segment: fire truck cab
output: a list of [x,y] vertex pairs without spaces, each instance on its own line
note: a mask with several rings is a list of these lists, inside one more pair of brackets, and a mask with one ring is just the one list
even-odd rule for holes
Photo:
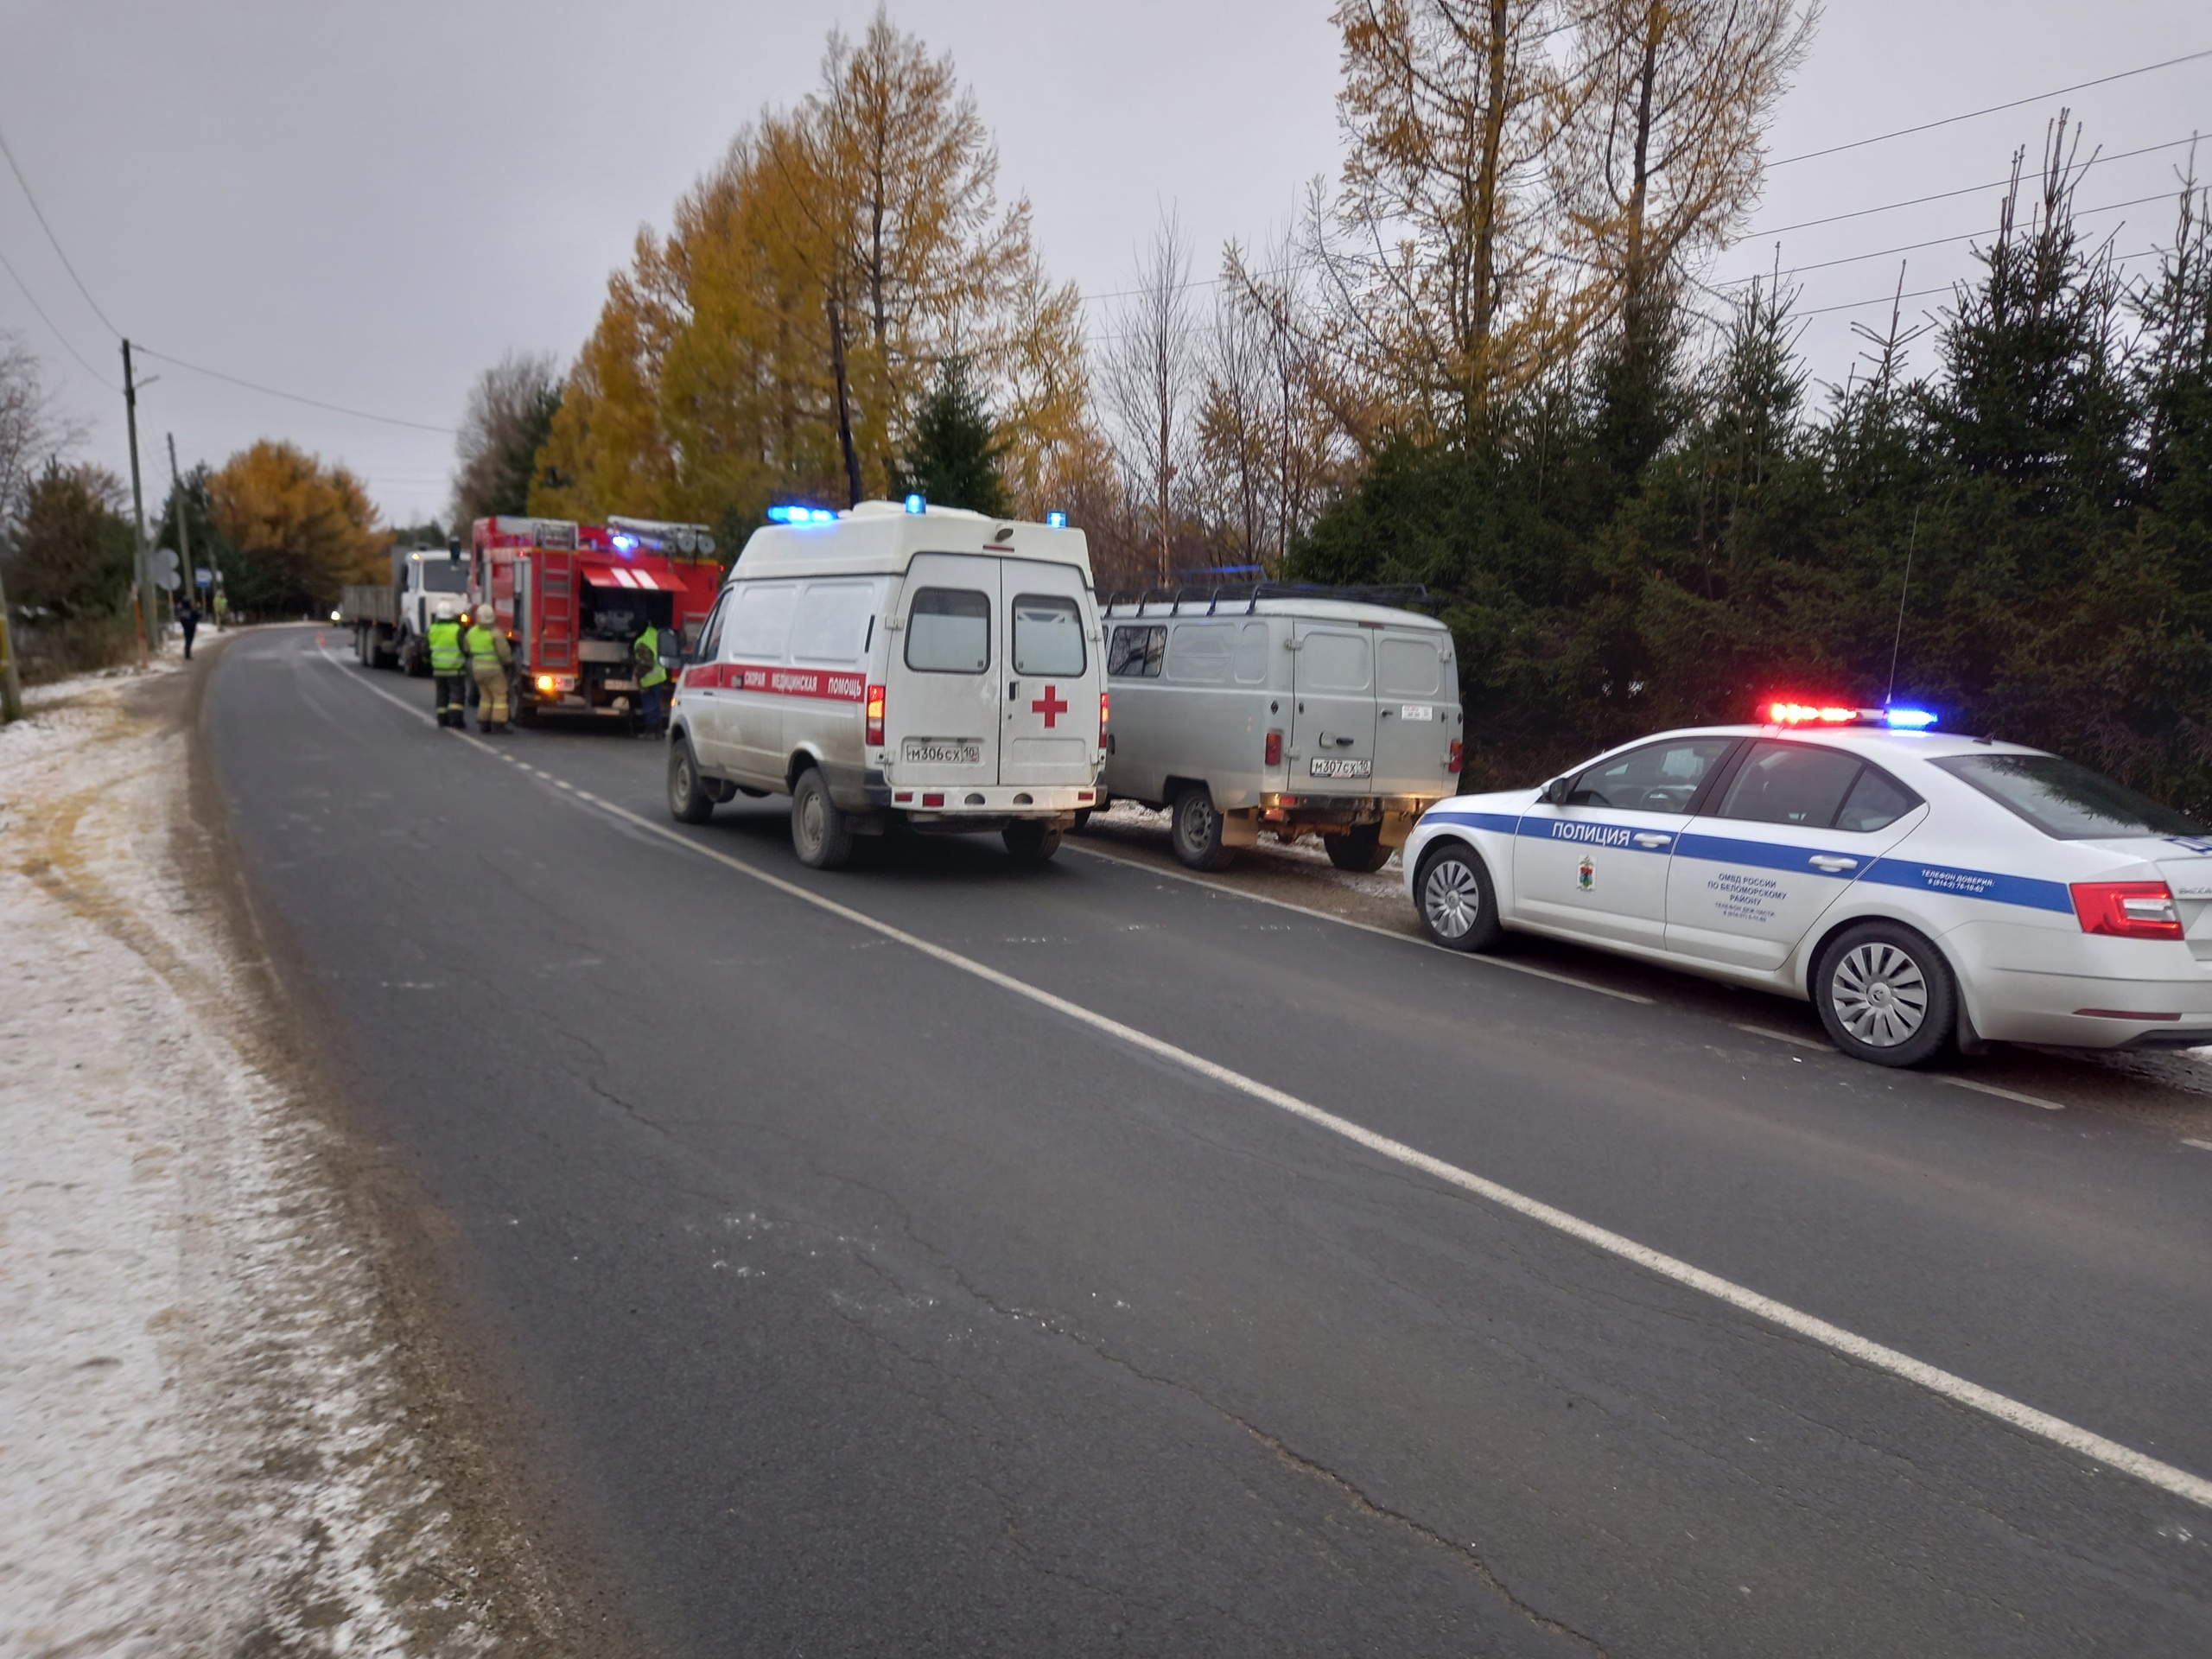
[[669,804],[678,820],[700,823],[737,791],[791,794],[794,845],[804,863],[832,868],[849,858],[855,836],[880,835],[895,821],[919,832],[999,831],[1017,860],[1049,859],[1079,811],[1096,805],[1107,723],[1103,653],[1086,541],[1080,531],[928,505],[917,496],[904,505],[867,501],[846,512],[800,508],[749,537],[683,671],[671,722]]

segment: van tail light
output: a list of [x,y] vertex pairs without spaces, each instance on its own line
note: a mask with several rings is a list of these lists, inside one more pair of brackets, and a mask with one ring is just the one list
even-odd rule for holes
[[887,689],[884,684],[871,684],[867,687],[865,708],[865,742],[871,746],[881,746],[885,741],[885,722]]
[[1264,765],[1268,767],[1274,767],[1282,764],[1283,734],[1281,730],[1270,730],[1265,734],[1264,749]]
[[1462,769],[1464,755],[1463,741],[1454,739],[1450,745],[1448,760],[1446,765],[1447,773],[1459,774]]
[[2185,936],[2172,893],[2164,881],[2074,883],[2069,891],[2083,932],[2126,938],[2180,940]]
[[1110,692],[1102,690],[1099,695],[1098,745],[1102,750],[1107,748],[1110,721]]

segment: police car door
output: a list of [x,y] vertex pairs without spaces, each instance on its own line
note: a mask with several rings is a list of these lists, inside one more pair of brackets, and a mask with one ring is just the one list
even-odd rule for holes
[[1290,744],[1294,758],[1289,785],[1299,795],[1372,795],[1376,717],[1371,632],[1352,625],[1300,621],[1294,624],[1294,710]]
[[1069,788],[1090,783],[1098,734],[1098,695],[1102,674],[1093,639],[1096,631],[1081,573],[1072,565],[1004,560],[1000,569],[1007,615],[1006,693],[1001,703],[1003,742],[999,760],[999,781],[1004,785]]
[[1516,830],[1513,870],[1516,914],[1530,923],[1596,939],[1658,949],[1664,947],[1669,861],[1700,791],[1738,740],[1713,736],[1686,736],[1658,741],[1603,760],[1569,779],[1565,804],[1536,803],[1526,810]]
[[1925,813],[1919,798],[1885,772],[1847,752],[1778,739],[1753,742],[1680,839],[1670,874],[1666,943],[1673,952],[1730,965],[1772,971],[1781,967],[1815,924],[1873,862],[1920,823]]
[[995,670],[1003,637],[1000,560],[970,555],[918,554],[912,561],[899,601],[899,629],[887,667],[887,769],[891,784],[954,789],[996,784],[1001,691]]

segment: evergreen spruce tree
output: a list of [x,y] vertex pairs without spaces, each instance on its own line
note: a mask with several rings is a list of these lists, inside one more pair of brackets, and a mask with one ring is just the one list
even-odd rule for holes
[[994,517],[1007,517],[1011,507],[998,464],[1005,447],[995,430],[988,409],[965,359],[956,355],[943,361],[936,384],[915,412],[914,434],[901,463],[892,470],[893,488],[900,493],[918,493],[936,505],[964,508]]

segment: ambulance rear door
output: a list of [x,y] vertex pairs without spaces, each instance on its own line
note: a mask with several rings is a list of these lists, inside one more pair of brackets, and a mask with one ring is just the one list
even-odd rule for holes
[[[885,746],[887,779],[893,785],[955,790],[995,785],[999,772],[1001,677],[998,672],[1005,634],[1000,560],[971,555],[925,553],[913,556],[897,602],[897,629],[887,659]],[[943,804],[961,805],[957,797]]]
[[1098,745],[1098,695],[1103,681],[1093,606],[1079,569],[1071,565],[1010,559],[1001,562],[1007,638],[998,781],[1004,785],[1061,788],[1091,784]]

